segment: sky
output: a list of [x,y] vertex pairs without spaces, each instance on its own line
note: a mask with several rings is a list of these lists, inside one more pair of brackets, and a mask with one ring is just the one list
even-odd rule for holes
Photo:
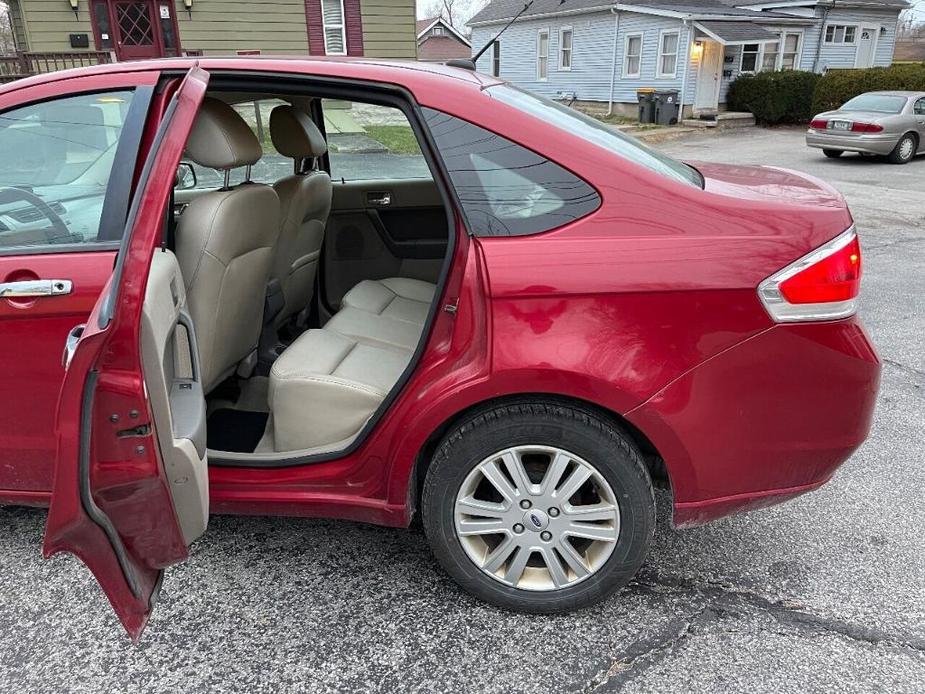
[[[427,18],[436,14],[435,10],[439,7],[439,0],[417,0],[417,14],[418,18]],[[477,9],[487,3],[486,0],[455,0],[462,11],[463,19],[467,19]],[[914,0],[914,5],[911,11],[918,22],[925,22],[925,0]]]

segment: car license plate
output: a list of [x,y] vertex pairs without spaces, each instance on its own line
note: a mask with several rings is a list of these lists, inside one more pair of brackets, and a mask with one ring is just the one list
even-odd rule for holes
[[850,130],[851,122],[847,121],[834,120],[830,122],[830,127],[834,130],[838,130],[845,131]]

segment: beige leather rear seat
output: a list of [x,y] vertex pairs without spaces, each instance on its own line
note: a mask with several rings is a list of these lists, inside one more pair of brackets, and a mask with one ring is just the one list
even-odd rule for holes
[[434,284],[401,278],[363,281],[344,296],[341,309],[322,329],[308,330],[290,345],[273,365],[270,375],[269,403],[272,415],[274,448],[277,452],[320,448],[335,449],[346,445],[360,430],[401,376],[410,361],[421,335],[436,288]]

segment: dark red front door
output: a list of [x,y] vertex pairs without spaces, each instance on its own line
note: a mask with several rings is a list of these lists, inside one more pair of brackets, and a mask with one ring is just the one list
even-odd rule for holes
[[112,3],[114,16],[117,54],[120,60],[155,58],[165,55],[158,28],[157,8],[152,0],[117,0]]

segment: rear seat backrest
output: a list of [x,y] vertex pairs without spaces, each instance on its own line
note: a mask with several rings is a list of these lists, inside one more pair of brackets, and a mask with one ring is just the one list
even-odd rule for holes
[[321,329],[307,331],[283,352],[271,369],[269,399],[273,423],[274,448],[279,452],[321,448],[333,450],[346,446],[365,424],[398,381],[408,364],[421,337],[436,287],[429,283],[398,278],[362,282],[345,295],[342,309]]

